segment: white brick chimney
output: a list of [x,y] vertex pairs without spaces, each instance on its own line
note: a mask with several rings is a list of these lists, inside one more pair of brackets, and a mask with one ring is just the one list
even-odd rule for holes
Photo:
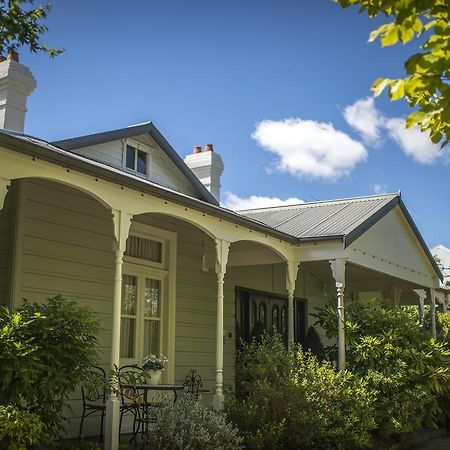
[[23,65],[18,62],[18,55],[12,51],[6,59],[0,62],[0,128],[20,132],[24,131],[25,114],[27,110],[26,105],[27,98],[36,87],[36,81],[28,67]]
[[186,156],[184,160],[188,166],[216,199],[220,204],[220,177],[223,171],[224,167],[221,156],[214,152],[212,144],[206,144],[205,151],[202,151],[201,147],[197,146],[194,149],[193,153]]

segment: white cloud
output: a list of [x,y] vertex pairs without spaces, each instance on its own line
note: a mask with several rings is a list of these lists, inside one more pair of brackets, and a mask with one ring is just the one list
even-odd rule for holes
[[343,114],[346,121],[353,129],[360,133],[364,141],[373,146],[379,146],[382,140],[381,135],[383,131],[398,145],[407,156],[411,157],[417,162],[424,164],[432,164],[445,155],[440,150],[440,146],[432,143],[429,139],[429,135],[420,131],[418,127],[406,129],[405,120],[401,118],[389,118],[383,115],[375,106],[374,99],[370,97],[369,98],[361,99],[350,105],[345,108]]
[[381,183],[377,184],[374,184],[373,186],[373,190],[375,194],[385,194],[387,193],[386,186],[385,184]]
[[249,197],[245,198],[238,197],[238,196],[231,192],[226,192],[225,196],[225,200],[221,206],[233,210],[241,210],[259,208],[278,206],[299,204],[305,202],[303,200],[296,198],[289,198],[285,200],[280,199],[275,197],[269,197],[253,195]]
[[375,145],[379,145],[381,142],[380,129],[384,125],[385,119],[375,106],[373,97],[369,97],[367,98],[358,100],[345,108],[343,114],[346,121],[351,127],[361,134],[362,138],[368,143]]
[[357,164],[367,159],[367,151],[363,144],[353,139],[342,131],[336,130],[332,124],[297,118],[291,118],[278,121],[266,120],[258,123],[252,136],[262,148],[277,155],[278,159],[276,165],[277,169],[299,177],[303,177],[328,180],[334,180],[349,174]]
[[423,132],[417,127],[406,129],[404,119],[398,118],[393,118],[386,121],[386,128],[388,131],[390,137],[396,142],[406,155],[411,156],[416,161],[423,164],[433,164],[439,158],[443,156],[443,152],[440,150],[440,146],[431,142],[428,134]]

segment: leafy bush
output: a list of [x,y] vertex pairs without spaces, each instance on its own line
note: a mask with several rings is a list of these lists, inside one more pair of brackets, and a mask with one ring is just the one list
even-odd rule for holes
[[323,359],[324,355],[324,347],[321,341],[319,334],[314,326],[310,326],[306,335],[305,349],[313,354],[320,359]]
[[75,302],[56,296],[47,300],[44,304],[31,304],[26,302],[14,313],[5,308],[0,308],[0,404],[24,405],[31,412],[39,416],[49,434],[54,435],[63,427],[63,404],[69,392],[73,391],[88,374],[88,369],[97,359],[96,347],[97,341],[96,335],[99,329],[99,322],[90,310],[77,306]]
[[151,436],[151,447],[160,450],[237,450],[242,448],[241,444],[242,440],[235,428],[227,422],[224,415],[205,408],[189,396],[184,396],[175,403],[162,408],[156,412],[155,421],[152,427]]
[[[378,301],[353,301],[346,306],[346,319],[345,323],[347,351],[347,367],[354,373],[364,377],[371,389],[378,394],[375,401],[377,426],[380,433],[385,436],[408,434],[424,425],[435,425],[442,417],[442,409],[440,405],[448,398],[450,391],[450,350],[448,345],[432,338],[429,331],[420,327],[417,307],[397,307],[385,305]],[[329,337],[337,338],[337,312],[335,306],[330,304],[318,310],[319,323],[326,329]]]
[[347,371],[337,372],[326,362],[320,362],[313,355],[303,352],[300,346],[293,351],[286,351],[280,336],[265,336],[259,342],[251,342],[244,347],[238,358],[237,381],[241,398],[229,401],[226,408],[229,418],[241,429],[247,449],[332,449],[361,448],[369,446],[371,442],[370,431],[374,426],[372,402],[373,398],[366,388],[366,384]]
[[39,416],[20,409],[13,405],[0,405],[0,450],[24,450],[30,446],[39,444],[45,437],[44,426],[39,417]]

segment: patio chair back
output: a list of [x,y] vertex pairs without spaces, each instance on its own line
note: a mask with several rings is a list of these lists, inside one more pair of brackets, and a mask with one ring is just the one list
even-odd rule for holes
[[139,402],[139,398],[141,395],[137,389],[133,387],[125,387],[122,385],[131,385],[133,386],[141,384],[145,384],[146,380],[145,375],[145,371],[140,367],[136,365],[127,365],[119,368],[118,375],[119,386],[122,404],[125,405],[134,405]]
[[202,388],[203,384],[201,376],[198,374],[196,369],[191,369],[189,374],[188,377],[187,375],[183,384],[187,393],[197,400],[198,400],[199,396],[200,389]]
[[106,381],[107,383],[106,373],[104,369],[98,366],[91,366],[89,369],[89,377],[81,386],[83,409],[81,417],[79,432],[79,439],[82,438],[83,427],[85,418],[97,412],[101,413],[100,434],[100,441],[103,441],[103,429],[106,410]]
[[87,403],[105,403],[106,399],[106,373],[104,369],[98,366],[91,366],[89,369],[89,378],[81,386],[83,405]]

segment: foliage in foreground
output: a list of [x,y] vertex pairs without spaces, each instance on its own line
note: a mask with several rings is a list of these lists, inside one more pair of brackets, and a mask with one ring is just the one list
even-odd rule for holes
[[[442,407],[448,400],[450,392],[450,350],[447,344],[434,339],[427,330],[421,329],[417,307],[396,307],[383,304],[376,300],[369,301],[355,301],[347,304],[345,321],[347,352],[347,368],[366,380],[371,390],[377,394],[375,403],[377,428],[382,436],[400,436],[414,431],[426,425],[432,426],[445,419],[446,412]],[[327,330],[328,337],[337,338],[337,312],[334,304],[330,304],[318,310],[319,323]]]
[[44,441],[46,436],[43,423],[37,415],[19,409],[15,406],[11,405],[0,405],[0,450],[24,450],[32,445],[36,445]]
[[300,346],[288,352],[279,336],[272,337],[264,335],[259,343],[253,342],[244,346],[239,356],[237,372],[237,381],[241,398],[229,402],[226,408],[228,416],[241,431],[247,448],[252,449],[339,449],[368,447],[371,442],[370,432],[375,426],[373,418],[373,396],[367,389],[365,383],[347,371],[337,372],[327,362],[319,362],[313,355],[303,352]]
[[74,390],[89,374],[89,367],[97,361],[96,349],[99,326],[97,318],[89,309],[77,306],[75,302],[65,299],[59,295],[48,299],[45,304],[31,304],[26,302],[14,313],[5,308],[0,308],[0,404],[13,406],[37,415],[44,425],[46,433],[55,437],[63,425],[63,405],[68,393]]
[[190,396],[186,395],[179,399],[175,404],[171,404],[156,412],[155,422],[152,426],[151,437],[151,447],[160,450],[238,450],[242,448],[242,439],[235,428],[227,422],[224,415],[211,410],[204,407]]
[[41,42],[41,36],[47,32],[47,26],[41,22],[44,21],[51,10],[51,4],[43,5],[33,6],[34,0],[0,0],[0,56],[6,52],[16,50],[22,46],[27,46],[32,53],[41,52],[46,53],[53,57],[62,53],[63,49],[50,48]]
[[450,9],[448,0],[386,0],[382,1],[364,0],[335,0],[344,8],[354,5],[359,5],[361,12],[367,12],[368,16],[372,18],[381,15],[392,20],[370,33],[369,42],[379,38],[383,47],[393,45],[399,42],[405,44],[411,41],[416,37],[421,39],[421,52],[414,54],[404,62],[406,77],[397,79],[381,78],[375,81],[372,88],[375,95],[379,95],[385,88],[389,88],[389,95],[392,101],[405,98],[410,106],[417,109],[409,115],[406,123],[407,127],[418,125],[422,131],[429,131],[432,142],[437,143],[443,140],[443,146],[448,144],[450,140],[450,88],[449,84],[450,72]]

